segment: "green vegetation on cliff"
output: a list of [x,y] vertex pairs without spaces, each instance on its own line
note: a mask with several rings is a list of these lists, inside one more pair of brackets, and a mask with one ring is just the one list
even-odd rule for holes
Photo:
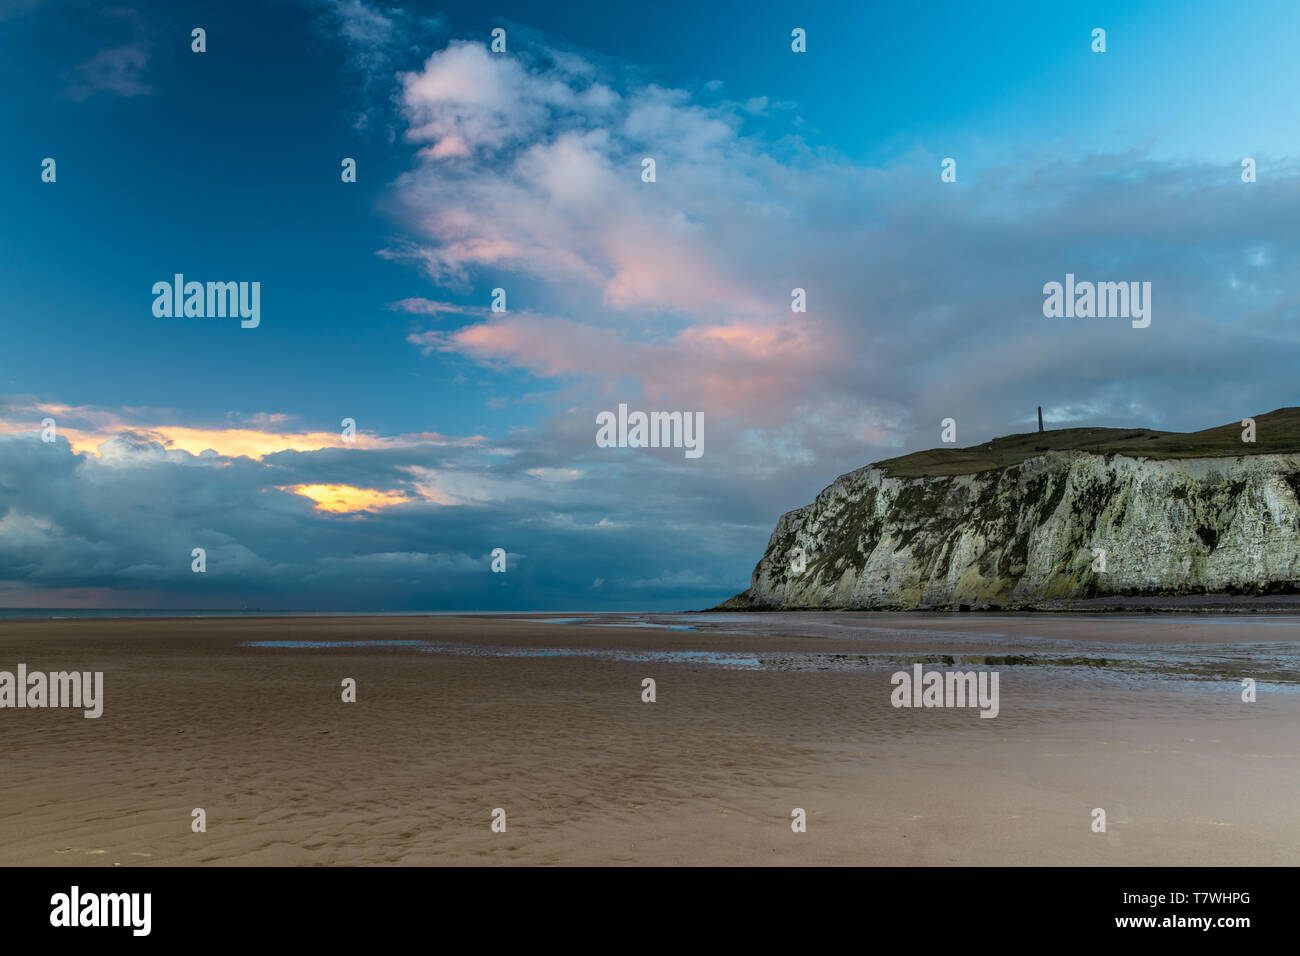
[[1243,443],[1240,421],[1191,433],[1157,431],[1149,429],[1076,428],[1008,435],[970,448],[937,448],[879,462],[874,465],[892,477],[932,477],[970,474],[1012,466],[1047,451],[1079,450],[1101,455],[1115,454],[1160,459],[1176,459],[1300,453],[1300,407],[1286,407],[1256,417],[1257,440],[1253,443]]

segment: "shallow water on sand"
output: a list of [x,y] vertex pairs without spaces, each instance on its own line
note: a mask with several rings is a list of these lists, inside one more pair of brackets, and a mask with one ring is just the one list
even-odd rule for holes
[[1093,681],[1124,681],[1147,680],[1239,684],[1246,677],[1273,688],[1300,692],[1300,644],[1282,642],[1141,646],[1054,640],[1008,639],[1003,635],[942,633],[945,644],[964,640],[986,644],[992,635],[1002,644],[1024,645],[1005,653],[927,653],[918,648],[916,652],[849,653],[753,652],[611,647],[585,648],[482,644],[419,640],[271,640],[244,642],[241,646],[253,648],[319,650],[370,648],[396,648],[428,653],[479,658],[584,658],[630,663],[682,664],[729,669],[795,672],[847,672],[884,669],[895,670],[919,663],[936,668],[1008,669],[1018,673]]
[[627,662],[677,663],[710,665],[734,669],[762,669],[763,663],[756,656],[723,652],[668,650],[638,650],[480,645],[433,641],[340,641],[273,640],[242,643],[245,647],[317,649],[372,647],[415,647],[421,652],[483,658],[549,658],[582,657]]

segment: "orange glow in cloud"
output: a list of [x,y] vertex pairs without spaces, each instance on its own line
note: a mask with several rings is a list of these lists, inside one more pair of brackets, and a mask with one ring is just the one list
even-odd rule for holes
[[[184,451],[196,455],[210,449],[225,457],[247,456],[256,460],[279,451],[310,451],[332,447],[345,447],[339,432],[274,433],[249,429],[210,429],[179,426],[137,426],[123,425],[110,431],[91,431],[73,428],[59,428],[59,434],[68,439],[74,453],[98,454],[99,445],[113,438],[122,431],[129,431],[159,442],[167,451]],[[353,447],[376,447],[382,443],[358,433]]]
[[[149,434],[156,434],[169,450],[182,450],[196,455],[207,449],[212,449],[224,457],[246,456],[257,459],[282,450],[307,451],[330,447],[344,447],[341,435],[337,432],[274,433],[248,429],[208,429],[179,426],[156,426],[148,429]],[[366,437],[358,434],[355,445],[365,447]]]
[[[424,444],[467,446],[479,445],[487,440],[482,435],[454,438],[430,431],[387,437],[358,432],[351,443],[344,443],[340,431],[277,431],[262,427],[193,427],[181,425],[149,423],[147,415],[128,408],[129,416],[110,410],[39,402],[31,406],[31,420],[0,420],[0,435],[39,431],[43,416],[54,417],[58,423],[57,434],[68,441],[74,453],[85,453],[98,456],[99,446],[124,432],[131,432],[147,440],[156,441],[168,451],[181,451],[196,455],[210,449],[223,457],[247,456],[257,460],[281,451],[309,452],[327,448],[379,449]],[[273,425],[288,417],[281,415],[258,415],[256,425]]]
[[314,502],[318,511],[337,513],[351,513],[365,511],[373,511],[411,501],[405,494],[338,484],[314,484],[310,485],[278,486],[278,490],[291,492],[307,498]]

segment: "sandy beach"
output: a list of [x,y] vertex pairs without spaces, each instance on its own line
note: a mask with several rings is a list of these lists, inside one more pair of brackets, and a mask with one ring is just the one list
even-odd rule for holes
[[[1300,856],[1300,674],[1294,670],[1300,619],[1262,616],[912,615],[811,613],[512,617],[346,617],[0,621],[0,669],[104,671],[104,713],[98,720],[71,709],[0,709],[0,865],[591,864],[1290,865]],[[941,669],[980,667],[1000,672],[1000,713],[984,720],[975,709],[894,708],[890,674],[916,660]],[[1241,677],[1259,680],[1257,702],[1241,702]],[[207,832],[191,832],[192,809],[206,810]],[[341,701],[343,678],[357,681],[356,703]],[[807,832],[791,832],[793,809],[806,810]],[[1092,832],[1092,809],[1106,810],[1107,832]],[[655,679],[657,701],[642,703],[642,679]],[[506,810],[506,833],[490,829],[495,807]]]

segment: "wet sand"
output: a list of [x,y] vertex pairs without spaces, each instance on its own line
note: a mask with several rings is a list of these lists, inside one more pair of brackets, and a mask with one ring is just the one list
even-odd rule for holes
[[[74,710],[0,710],[0,864],[75,865],[222,864],[885,864],[1290,865],[1300,853],[1300,698],[1292,665],[1300,632],[1296,618],[805,614],[585,616],[622,627],[481,617],[0,621],[0,670],[103,670],[104,716],[90,721]],[[896,709],[890,705],[892,663],[944,655],[1001,660],[1000,716],[982,720],[975,709]],[[1241,702],[1239,677],[1262,660],[1258,702]],[[357,703],[339,700],[344,677],[357,680]],[[207,833],[191,832],[191,809],[206,809]],[[792,809],[807,810],[807,833],[791,832]],[[657,681],[657,702],[640,701],[645,676]],[[490,830],[493,808],[506,810],[506,833]],[[1093,833],[1091,810],[1107,812],[1107,833]],[[343,642],[414,641],[392,647]],[[698,627],[694,632],[627,625]]]

